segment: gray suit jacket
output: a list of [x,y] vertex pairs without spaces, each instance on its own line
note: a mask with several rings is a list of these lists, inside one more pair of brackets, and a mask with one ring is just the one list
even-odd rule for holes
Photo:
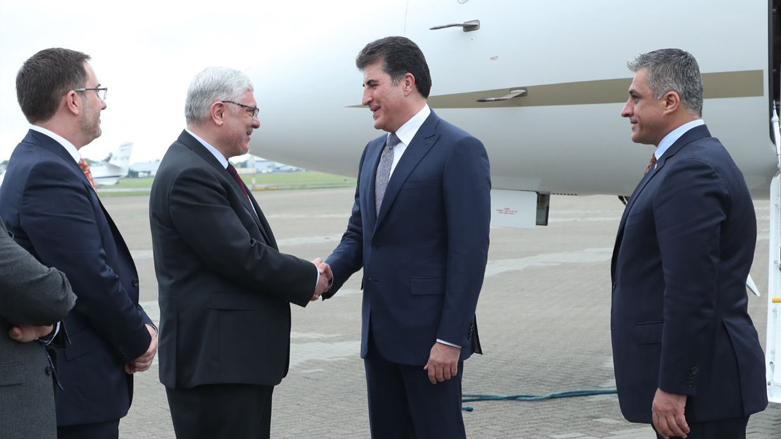
[[41,265],[35,258],[14,242],[4,223],[0,220],[0,431],[5,439],[40,439],[56,437],[56,420],[52,376],[52,372],[43,346],[40,342],[20,343],[13,340],[7,334],[14,324],[50,325],[65,318],[76,301],[66,276],[58,270]]

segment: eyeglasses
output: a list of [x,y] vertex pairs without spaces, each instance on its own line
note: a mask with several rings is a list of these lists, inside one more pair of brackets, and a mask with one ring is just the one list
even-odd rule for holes
[[254,118],[258,116],[259,112],[259,108],[255,106],[250,106],[242,104],[237,102],[225,100],[226,101],[220,101],[226,103],[231,103],[239,106],[245,109],[249,115],[250,115]]
[[72,90],[78,92],[82,92],[90,90],[95,91],[98,96],[100,100],[105,100],[107,95],[107,88],[105,87],[95,87],[91,88],[79,88]]

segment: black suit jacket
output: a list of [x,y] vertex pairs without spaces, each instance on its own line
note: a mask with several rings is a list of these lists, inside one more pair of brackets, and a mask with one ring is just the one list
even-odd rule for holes
[[753,205],[742,174],[718,139],[712,137],[704,125],[689,130],[669,148],[640,182],[625,210],[619,229],[612,260],[613,286],[611,324],[615,372],[621,410],[628,421],[650,423],[652,399],[657,388],[673,393],[687,395],[686,416],[689,423],[746,416],[764,409],[767,404],[764,359],[757,333],[747,312],[747,296],[745,284],[753,258],[756,239],[756,220]]
[[166,152],[155,178],[150,199],[150,217],[161,314],[159,346],[160,380],[169,388],[191,388],[198,385],[223,383],[265,385],[277,385],[288,372],[291,321],[289,302],[305,307],[315,291],[318,270],[310,262],[279,252],[272,232],[260,208],[253,198],[251,203],[218,160],[197,140],[185,130]]
[[151,339],[145,323],[152,323],[138,304],[139,282],[135,266],[124,240],[79,166],[63,147],[47,135],[31,130],[13,152],[0,193],[0,215],[19,243],[46,266],[55,267],[66,274],[79,301],[65,320],[71,344],[63,350],[58,350],[59,376],[64,390],[57,392],[57,420],[59,426],[104,422],[116,420],[126,415],[132,399],[132,375],[125,374],[124,365],[133,361],[147,350]]

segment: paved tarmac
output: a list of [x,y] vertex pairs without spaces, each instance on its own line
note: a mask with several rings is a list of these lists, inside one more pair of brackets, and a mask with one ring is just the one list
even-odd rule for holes
[[[610,284],[610,261],[616,229],[624,206],[613,196],[574,197],[554,196],[551,202],[551,225],[532,230],[492,229],[488,269],[477,312],[484,354],[466,361],[463,385],[465,393],[496,394],[541,394],[582,389],[606,389],[614,387],[609,332]],[[275,390],[271,437],[284,439],[369,438],[363,362],[359,357],[360,329],[360,273],[355,274],[335,298],[301,308],[294,305],[290,375]],[[469,438],[566,438],[655,439],[650,427],[623,421],[615,394],[534,402],[498,401],[468,403],[475,410],[463,413]],[[328,256],[344,231],[353,199],[353,189],[321,189],[254,193],[274,231],[282,251],[308,259]],[[102,198],[121,231],[134,255],[141,279],[141,301],[154,320],[159,319],[148,215],[148,196]],[[149,372],[137,374],[133,408],[120,425],[122,439],[175,438],[166,399],[156,363]],[[768,206],[764,200],[756,205],[760,235],[752,275],[761,291],[767,287]],[[751,418],[748,437],[754,439],[781,438],[781,404],[771,404],[768,410]],[[765,345],[766,299],[750,296],[750,311]]]

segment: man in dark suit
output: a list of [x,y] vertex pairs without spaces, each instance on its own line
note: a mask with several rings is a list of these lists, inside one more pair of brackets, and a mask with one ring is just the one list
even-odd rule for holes
[[3,222],[0,219],[0,429],[5,439],[56,439],[56,417],[52,378],[54,373],[53,364],[49,360],[45,347],[65,342],[64,327],[57,322],[63,320],[75,303],[75,296],[64,274],[55,269],[42,266],[35,258],[13,241]]
[[78,150],[100,135],[100,113],[105,107],[105,88],[101,87],[85,54],[67,49],[47,49],[39,52],[26,61],[19,71],[16,80],[18,101],[25,116],[31,124],[30,130],[11,156],[0,194],[0,215],[19,243],[45,265],[57,267],[68,276],[79,302],[65,320],[71,344],[58,353],[62,390],[56,394],[58,438],[117,438],[119,419],[127,414],[132,398],[132,373],[148,369],[156,350],[156,330],[138,303],[138,276],[131,256],[117,228],[100,202],[91,180],[88,165],[80,157]]
[[664,49],[641,55],[628,65],[635,74],[622,115],[631,121],[633,142],[657,146],[645,174],[631,197],[620,223],[612,261],[612,303],[611,328],[615,373],[621,411],[630,422],[652,423],[659,437],[720,438],[745,438],[748,416],[764,409],[767,404],[764,360],[757,333],[747,312],[746,283],[753,257],[756,238],[756,221],[753,206],[743,175],[719,140],[711,136],[701,117],[703,92],[699,68],[692,54],[676,49]]
[[273,386],[279,384],[288,371],[291,321],[289,303],[305,306],[325,291],[330,277],[319,274],[320,259],[310,262],[279,252],[274,236],[262,211],[227,158],[247,154],[251,133],[261,125],[251,82],[243,73],[227,68],[211,67],[198,74],[189,87],[185,107],[187,127],[167,151],[156,174],[150,200],[150,216],[161,313],[160,378],[166,389],[175,431],[178,438],[269,438]]
[[490,176],[487,152],[479,140],[436,116],[425,103],[432,84],[426,60],[417,45],[404,37],[389,37],[369,43],[356,58],[357,67],[364,72],[363,104],[372,111],[375,128],[388,132],[367,144],[361,157],[354,206],[342,241],[327,260],[334,275],[333,286],[324,297],[331,297],[353,273],[363,268],[363,294],[361,355],[365,361],[372,438],[465,438],[461,406],[461,383],[463,363],[473,352],[481,353],[476,324],[475,311],[487,261],[490,215]]

